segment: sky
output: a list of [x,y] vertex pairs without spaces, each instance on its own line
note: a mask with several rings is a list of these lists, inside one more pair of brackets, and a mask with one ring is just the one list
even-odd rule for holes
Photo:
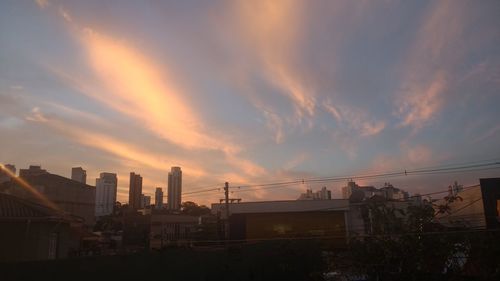
[[[16,164],[17,169],[38,164],[52,173],[70,177],[72,167],[81,166],[87,170],[87,182],[93,186],[100,172],[118,173],[118,201],[128,201],[129,172],[135,172],[144,176],[143,193],[154,196],[154,188],[167,186],[167,176],[171,166],[181,166],[183,173],[183,193],[223,186],[226,181],[232,186],[311,178],[378,173],[500,159],[500,1],[263,1],[97,1],[13,0],[0,2],[0,163]],[[442,190],[456,180],[466,185],[477,183],[479,177],[500,177],[500,168],[488,171],[365,180],[357,183],[381,186],[386,181],[412,193]],[[325,184],[337,198],[344,183],[299,184],[273,189],[239,193],[237,189],[230,195],[247,201],[296,199],[307,187],[316,190]],[[204,204],[217,203],[224,193],[216,191],[183,197]]]

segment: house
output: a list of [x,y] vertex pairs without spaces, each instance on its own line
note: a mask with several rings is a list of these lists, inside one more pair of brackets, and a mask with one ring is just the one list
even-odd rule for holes
[[78,247],[78,241],[73,238],[71,234],[71,218],[66,216],[62,213],[9,194],[0,193],[0,261],[15,261],[46,260],[64,258],[68,257],[70,251]]

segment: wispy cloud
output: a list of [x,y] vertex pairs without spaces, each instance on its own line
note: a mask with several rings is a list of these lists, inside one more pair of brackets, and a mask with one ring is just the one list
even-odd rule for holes
[[465,19],[463,12],[464,7],[453,1],[441,1],[431,3],[427,12],[422,18],[422,26],[418,31],[414,42],[410,47],[407,59],[404,63],[406,67],[402,84],[403,94],[395,98],[396,114],[402,119],[401,126],[411,126],[417,131],[434,118],[443,107],[446,100],[444,95],[449,88],[449,73],[462,53],[460,44],[456,44],[461,35]]
[[77,127],[67,123],[64,121],[53,116],[49,117],[42,113],[39,107],[34,107],[30,115],[26,116],[26,120],[38,123],[56,131],[61,134],[80,144],[100,150],[111,154],[121,159],[131,160],[155,170],[166,171],[175,165],[181,165],[187,169],[194,176],[202,176],[207,173],[201,168],[189,163],[182,159],[177,159],[169,155],[163,155],[155,153],[150,153],[136,146],[117,139],[111,136],[95,132],[81,127]]
[[334,105],[331,99],[327,98],[322,104],[323,108],[334,117],[337,122],[338,126],[354,131],[361,136],[366,137],[376,135],[380,133],[385,127],[385,122],[378,120],[373,119],[368,117],[368,113],[360,109],[343,105]]

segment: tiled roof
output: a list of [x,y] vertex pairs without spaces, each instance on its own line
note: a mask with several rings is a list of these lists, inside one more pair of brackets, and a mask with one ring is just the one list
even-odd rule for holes
[[61,215],[53,210],[43,206],[32,203],[29,201],[19,198],[15,196],[3,193],[0,193],[0,219],[4,218],[8,218],[12,219],[17,218],[46,218],[53,217]]

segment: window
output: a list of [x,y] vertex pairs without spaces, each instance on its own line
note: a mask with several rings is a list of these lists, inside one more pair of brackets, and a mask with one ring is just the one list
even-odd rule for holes
[[50,233],[49,237],[48,246],[48,259],[56,259],[57,257],[57,253],[58,237],[58,233]]

